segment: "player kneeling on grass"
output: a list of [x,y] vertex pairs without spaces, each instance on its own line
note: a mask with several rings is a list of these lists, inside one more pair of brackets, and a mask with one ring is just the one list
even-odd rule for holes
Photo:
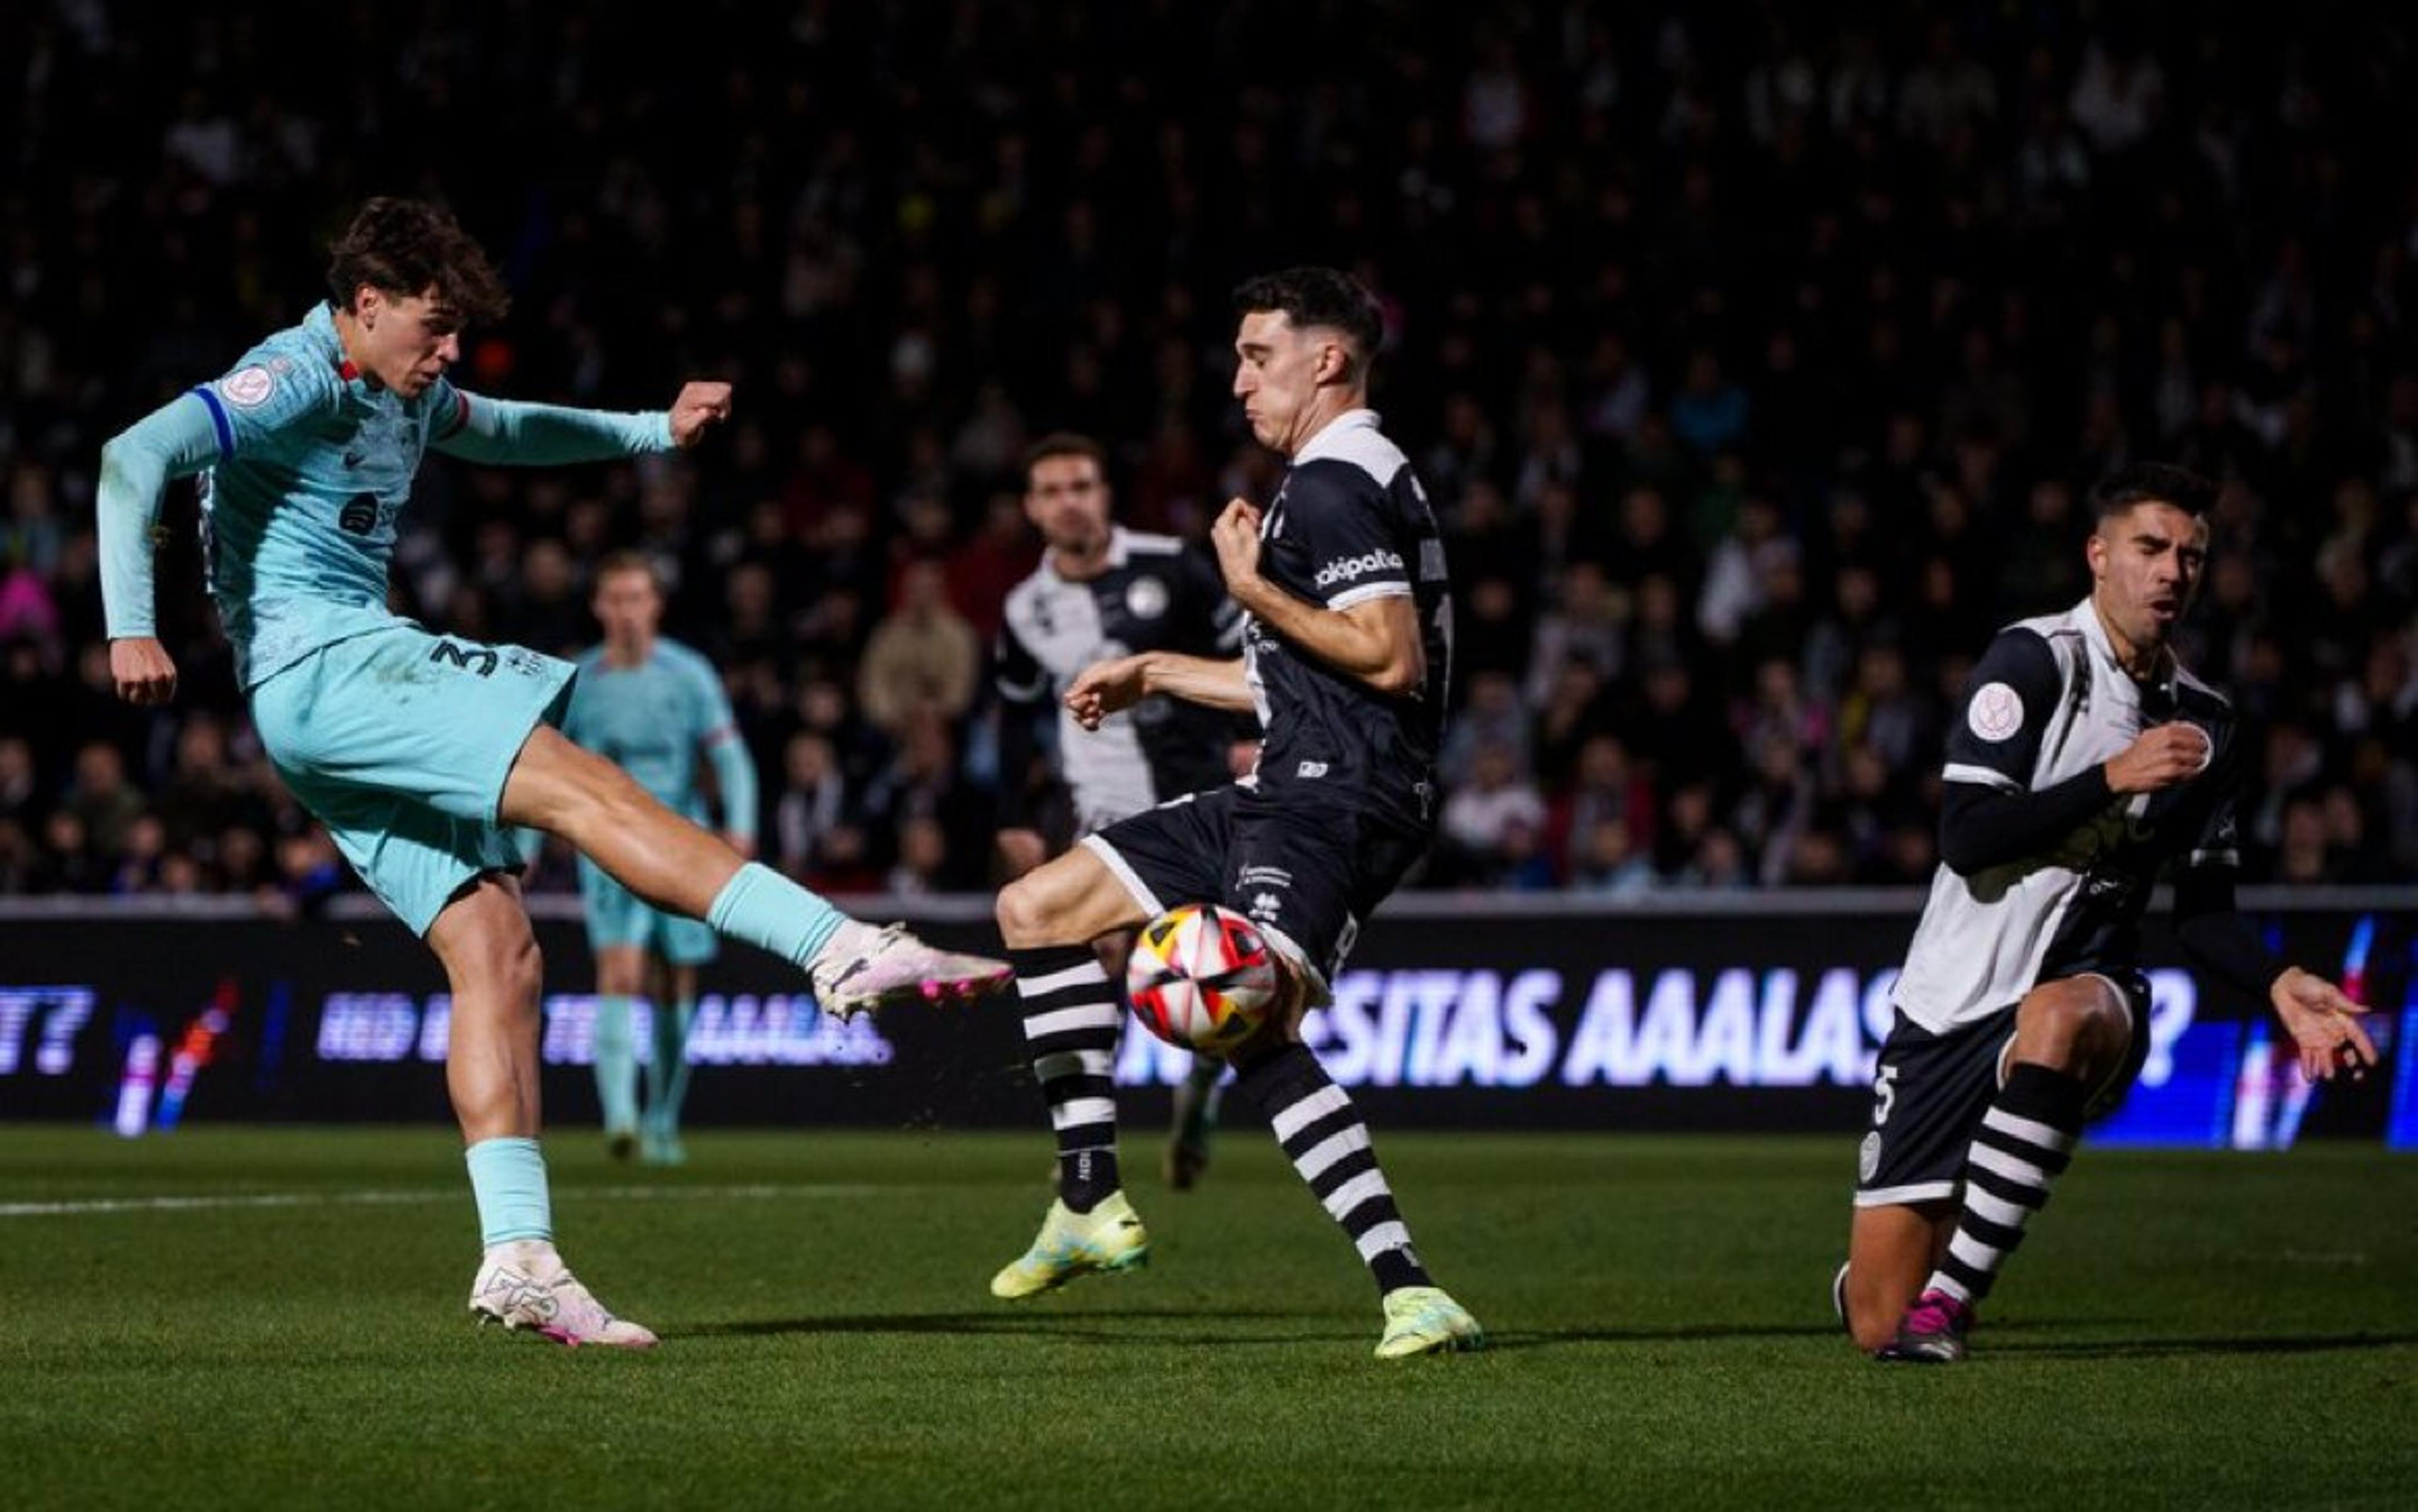
[[205,566],[257,732],[282,780],[326,827],[372,892],[436,952],[452,988],[447,1082],[462,1129],[486,1250],[469,1303],[476,1315],[574,1344],[652,1345],[650,1331],[606,1312],[555,1252],[546,1170],[538,1147],[541,960],[517,880],[520,827],[559,834],[641,899],[783,955],[807,970],[822,1008],[843,1016],[898,1000],[972,995],[1004,983],[1004,964],[934,951],[902,931],[864,925],[664,806],[620,769],[559,734],[574,668],[548,655],[436,635],[387,611],[389,566],[414,475],[428,448],[477,463],[566,464],[693,446],[730,407],[727,384],[685,384],[667,412],[620,414],[497,401],[456,388],[450,379],[466,322],[500,315],[507,298],[492,266],[445,210],[412,200],[372,199],[333,248],[327,299],[251,350],[226,376],[177,397],[107,443],[97,499],[112,671],[120,695],[143,705],[173,697],[176,667],[154,633],[153,528],[167,481],[201,473]]
[[1003,889],[996,909],[1023,1001],[1028,1049],[1058,1137],[1061,1189],[1030,1249],[993,1278],[994,1295],[1020,1299],[1090,1272],[1129,1269],[1147,1257],[1147,1238],[1118,1178],[1112,1075],[1121,1003],[1091,944],[1187,902],[1218,901],[1249,919],[1283,965],[1291,1004],[1231,1054],[1238,1092],[1261,1104],[1285,1153],[1367,1263],[1384,1300],[1384,1358],[1478,1347],[1484,1337],[1475,1320],[1428,1277],[1351,1098],[1330,1080],[1297,1032],[1302,1012],[1322,997],[1367,913],[1389,893],[1430,842],[1449,651],[1449,593],[1437,527],[1411,466],[1363,404],[1381,329],[1371,300],[1345,274],[1300,268],[1238,289],[1235,392],[1257,438],[1291,462],[1266,513],[1236,498],[1217,520],[1212,536],[1229,592],[1248,615],[1240,662],[1151,651],[1095,664],[1075,679],[1063,701],[1086,728],[1157,692],[1226,710],[1258,710],[1264,737],[1257,771],[1244,781],[1151,808],[1110,825]]
[[2205,561],[2212,485],[2182,468],[2144,464],[2115,472],[2094,489],[2095,529],[2085,544],[2093,591],[2075,608],[2002,630],[1973,671],[1947,749],[1940,864],[1895,992],[1896,1022],[1879,1055],[1871,1125],[1862,1142],[1848,1261],[1836,1277],[1833,1301],[1858,1345],[1882,1360],[1939,1363],[1963,1359],[1975,1310],[2068,1163],[2087,1122],[2120,1100],[2147,1055],[2148,986],[2136,965],[2138,924],[2162,867],[2175,860],[2176,934],[2196,965],[2273,1004],[2313,1079],[2361,1070],[2376,1058],[2352,1004],[2332,983],[2274,961],[2234,905],[2235,807],[2244,756],[2230,704],[2178,664],[2168,639],[2192,603]]

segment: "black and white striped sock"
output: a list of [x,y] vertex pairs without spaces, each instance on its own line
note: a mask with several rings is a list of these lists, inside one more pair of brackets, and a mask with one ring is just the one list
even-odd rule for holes
[[1329,1078],[1307,1046],[1293,1045],[1238,1073],[1237,1087],[1261,1105],[1282,1149],[1313,1193],[1352,1240],[1383,1293],[1403,1287],[1431,1285],[1420,1262],[1370,1140],[1368,1130],[1348,1094]]
[[1116,1113],[1113,1096],[1113,1063],[1123,1008],[1115,989],[1090,946],[1053,946],[1009,951],[1023,1011],[1028,1056],[1048,1104],[1059,1151],[1061,1199],[1074,1212],[1086,1213],[1121,1185],[1116,1158]]
[[2045,1204],[2055,1179],[2066,1169],[2082,1130],[2088,1092],[2081,1080],[2036,1063],[2016,1062],[1986,1114],[1967,1154],[1962,1215],[1946,1254],[1925,1286],[1974,1305],[1985,1297],[2005,1260],[2021,1245],[2027,1222]]

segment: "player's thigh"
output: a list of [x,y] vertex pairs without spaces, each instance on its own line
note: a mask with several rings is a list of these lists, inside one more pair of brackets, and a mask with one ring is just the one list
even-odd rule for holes
[[1331,981],[1355,944],[1365,917],[1391,893],[1426,848],[1428,837],[1341,805],[1310,806],[1253,794],[1238,803],[1219,900],[1251,920],[1304,986],[1295,1009],[1329,1001]]
[[1224,789],[1163,804],[1111,824],[1010,885],[1001,893],[1000,923],[1011,942],[1088,942],[1109,933],[1136,926],[1183,903],[1219,898],[1233,789]]
[[1938,1031],[1927,1031],[1900,1012],[1878,1055],[1867,1130],[1859,1148],[1855,1202],[1858,1207],[1913,1206],[1953,1199],[1958,1193],[1969,1146],[1998,1090],[2002,1054],[2014,1031],[2012,1006]]
[[327,646],[259,685],[252,694],[253,718],[265,746],[281,770],[304,776],[319,787],[405,796],[452,817],[493,824],[513,766],[532,731],[560,718],[575,670],[571,664],[513,647],[493,647],[432,635],[415,626],[401,625]]
[[369,890],[414,933],[426,937],[441,913],[474,882],[492,874],[515,874],[527,860],[520,835],[496,826],[449,815],[414,800],[289,770],[280,763],[276,769],[297,799],[326,827],[333,842]]

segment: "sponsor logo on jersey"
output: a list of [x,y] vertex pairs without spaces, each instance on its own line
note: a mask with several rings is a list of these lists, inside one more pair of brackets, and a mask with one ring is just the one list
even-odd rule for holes
[[1379,548],[1355,557],[1341,558],[1324,564],[1315,573],[1314,586],[1322,589],[1340,584],[1353,583],[1370,573],[1389,571],[1400,572],[1405,568],[1404,558],[1394,552]]
[[379,501],[374,494],[362,493],[356,495],[342,507],[338,516],[338,526],[344,531],[358,535],[368,535],[377,527],[380,516]]
[[1316,779],[1324,777],[1328,771],[1328,764],[1323,761],[1304,760],[1299,763],[1296,772],[1297,778],[1308,779]]
[[255,407],[268,400],[275,389],[275,376],[268,367],[254,364],[238,370],[222,380],[220,385],[221,393],[230,405],[241,408]]
[[1997,743],[2011,738],[2021,729],[2024,722],[2024,708],[2020,695],[2007,683],[1993,680],[1977,690],[1969,704],[1967,717],[1969,729],[1982,741]]

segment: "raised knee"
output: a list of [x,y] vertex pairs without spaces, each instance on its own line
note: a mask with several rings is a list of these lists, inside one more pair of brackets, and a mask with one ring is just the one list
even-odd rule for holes
[[1029,875],[1025,878],[1010,882],[999,892],[994,908],[995,919],[1005,943],[1012,948],[1023,948],[1047,942],[1044,938],[1048,926],[1048,911],[1040,892]]

